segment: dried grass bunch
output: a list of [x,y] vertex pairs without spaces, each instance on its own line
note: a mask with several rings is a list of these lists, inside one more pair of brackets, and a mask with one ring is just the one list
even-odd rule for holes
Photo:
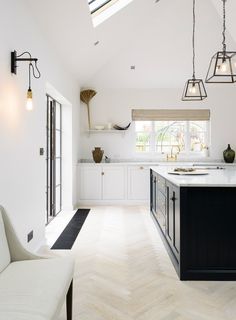
[[81,101],[86,104],[87,108],[88,116],[88,121],[89,129],[91,129],[91,125],[90,110],[90,102],[92,99],[97,93],[97,92],[91,89],[87,89],[82,91],[81,90],[80,97]]

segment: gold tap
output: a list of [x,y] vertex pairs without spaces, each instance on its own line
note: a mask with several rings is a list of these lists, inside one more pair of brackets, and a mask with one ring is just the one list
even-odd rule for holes
[[[177,146],[172,146],[170,156],[168,153],[167,156],[167,161],[177,161],[177,157],[181,150],[179,145],[175,145]],[[178,150],[178,152],[174,154],[173,151],[174,148],[177,148]]]

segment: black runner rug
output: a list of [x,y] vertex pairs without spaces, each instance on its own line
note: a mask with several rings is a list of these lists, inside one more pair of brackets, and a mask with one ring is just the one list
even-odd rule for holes
[[74,215],[54,244],[51,248],[51,249],[56,250],[67,250],[71,249],[83,225],[90,211],[90,209],[78,209],[76,213]]

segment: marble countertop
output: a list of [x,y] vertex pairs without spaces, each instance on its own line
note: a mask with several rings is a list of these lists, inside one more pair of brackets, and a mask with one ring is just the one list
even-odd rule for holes
[[210,166],[235,167],[236,163],[230,164],[218,161],[210,161],[206,162],[202,161],[180,161],[172,162],[153,160],[152,161],[143,159],[144,160],[127,160],[121,161],[117,160],[111,160],[111,162],[107,163],[106,162],[96,163],[92,160],[80,161],[79,160],[78,165],[82,166],[86,165],[105,166],[103,165],[110,166],[108,165],[113,166],[119,165],[117,166],[126,165],[133,165],[150,166],[148,167],[155,166],[162,166],[175,167],[182,166],[186,167],[193,166],[203,166],[205,167]]
[[151,169],[175,185],[181,187],[236,187],[236,168],[233,166],[229,166],[224,169],[215,169],[203,170],[209,173],[206,175],[195,175],[197,176],[191,175],[187,176],[183,175],[176,175],[168,174],[177,166],[172,164],[172,167],[168,166],[151,166]]

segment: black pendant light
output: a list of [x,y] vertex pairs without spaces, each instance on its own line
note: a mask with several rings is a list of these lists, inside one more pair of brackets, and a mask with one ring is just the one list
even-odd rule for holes
[[226,29],[226,0],[222,0],[223,2],[223,33],[222,31],[223,39],[222,43],[223,45],[223,50],[218,52],[212,57],[206,78],[206,83],[232,83],[236,82],[236,52],[231,52],[227,51],[226,46],[226,35],[225,37]]
[[192,78],[187,81],[184,90],[182,98],[183,101],[197,101],[205,99],[207,96],[206,90],[202,79],[196,79],[195,74],[195,19],[196,21],[195,12],[195,0],[193,0],[193,33],[192,38],[193,58],[193,74]]

